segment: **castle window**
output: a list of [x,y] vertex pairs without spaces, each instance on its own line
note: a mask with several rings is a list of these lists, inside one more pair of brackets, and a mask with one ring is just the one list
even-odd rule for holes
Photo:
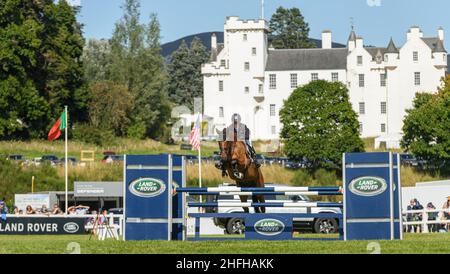
[[250,88],[248,87],[249,86],[245,87],[245,92],[247,95],[250,91]]
[[357,64],[358,66],[362,66],[363,64],[363,56],[357,56]]
[[219,82],[219,92],[223,92],[224,90],[224,82],[225,81],[221,80]]
[[380,74],[380,86],[382,87],[386,87],[386,82],[387,76],[384,72],[383,74]]
[[254,46],[252,49],[252,54],[254,57],[257,53],[257,50]]
[[381,132],[384,133],[386,132],[386,124],[382,123],[384,124],[381,124]]
[[247,71],[251,70],[250,69],[250,63],[249,62],[245,62],[244,66],[244,70]]
[[359,87],[365,87],[365,75],[363,74],[359,74]]
[[318,78],[318,73],[312,73],[311,76],[311,81],[315,81],[318,80],[319,76]]
[[298,86],[298,75],[296,74],[290,74],[290,78],[291,88],[297,88]]
[[272,126],[271,129],[271,131],[272,135],[276,135],[276,126]]
[[269,88],[272,89],[276,89],[277,87],[277,83],[276,74],[270,74],[269,77]]
[[387,103],[385,102],[381,102],[381,114],[387,114]]
[[220,66],[222,67],[226,67],[226,60],[222,59],[220,62]]
[[359,126],[360,126],[359,129],[360,134],[363,134],[363,123],[360,123]]
[[338,82],[339,80],[339,74],[337,73],[332,73],[332,81],[334,82]]
[[263,84],[259,84],[258,88],[258,92],[261,94],[265,93],[264,92],[263,88]]
[[276,106],[275,104],[271,104],[270,107],[270,115],[271,117],[275,117],[276,115]]
[[413,60],[414,62],[418,62],[419,60],[419,55],[417,51],[414,51],[413,54]]
[[243,34],[243,41],[247,41],[248,39],[248,35],[247,34]]
[[415,86],[420,86],[421,84],[421,73],[419,72],[415,72],[414,75],[414,80]]
[[360,103],[359,104],[359,114],[364,115],[365,113],[365,104],[366,103],[362,102]]
[[385,60],[387,63],[389,59],[387,53],[385,56]]
[[224,117],[224,107],[219,107],[219,117],[222,118]]

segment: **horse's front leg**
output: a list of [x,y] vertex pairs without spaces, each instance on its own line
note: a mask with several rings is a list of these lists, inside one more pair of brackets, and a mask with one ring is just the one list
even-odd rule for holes
[[[254,203],[265,203],[265,200],[264,195],[255,195],[251,197],[253,198],[252,199]],[[255,207],[255,213],[264,213],[266,212],[265,207]]]
[[[242,203],[246,203],[248,199],[248,197],[246,196],[240,196],[240,199]],[[249,213],[249,208],[247,207],[243,207],[243,209],[245,213]]]

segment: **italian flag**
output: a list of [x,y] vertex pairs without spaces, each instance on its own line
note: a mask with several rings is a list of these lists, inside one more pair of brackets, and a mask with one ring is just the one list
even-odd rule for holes
[[50,131],[48,135],[48,140],[51,141],[57,140],[61,135],[61,130],[64,130],[66,127],[67,119],[67,115],[65,110],[61,115],[59,119],[57,121],[53,126]]

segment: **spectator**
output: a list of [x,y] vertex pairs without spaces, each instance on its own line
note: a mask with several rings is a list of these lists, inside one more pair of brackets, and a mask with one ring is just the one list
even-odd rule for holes
[[[429,212],[427,213],[428,217],[428,220],[431,221],[436,221],[438,216],[438,213],[436,212]],[[436,232],[438,231],[437,227],[438,228],[437,224],[428,224],[428,231],[431,232]],[[427,210],[431,211],[436,210],[436,207],[431,202],[427,204]]]
[[42,205],[41,210],[40,208],[40,213],[44,214],[48,214],[49,212],[49,211],[46,205]]
[[36,214],[35,210],[30,206],[32,205],[28,205],[26,208],[26,213],[24,214],[29,215],[31,215]]
[[76,211],[77,215],[85,215],[87,214],[90,207],[88,206],[79,205],[76,207]]
[[6,221],[6,218],[8,213],[8,209],[6,205],[3,200],[1,201],[0,202],[0,213],[1,219],[2,221]]
[[57,203],[56,202],[53,206],[53,208],[51,214],[54,215],[59,215],[63,214],[63,211],[62,211]]
[[77,206],[73,206],[68,209],[70,215],[86,215],[90,207],[88,206],[79,205]]
[[17,207],[15,205],[13,212],[14,215],[20,215],[20,211],[22,211]]
[[[450,208],[450,195],[448,198],[447,196],[447,200],[444,204],[442,208],[442,209],[447,210],[442,212],[441,220],[449,220],[450,218],[450,212],[448,211]],[[443,228],[447,231],[449,230],[449,224],[443,224]]]
[[[423,207],[417,199],[413,199],[410,201],[410,205],[407,208],[408,211],[413,210],[421,210],[424,208]],[[410,213],[408,214],[407,215],[407,221],[410,222],[414,222],[421,221],[422,219],[422,214],[420,213]],[[407,227],[407,232],[417,232],[415,231],[420,232],[420,226],[418,225],[412,225]]]
[[23,213],[24,215],[23,210],[19,210],[19,215],[23,215]]
[[102,214],[99,219],[99,224],[102,225],[107,225],[108,223],[108,212],[106,209],[102,211]]
[[74,206],[72,206],[68,208],[68,215],[76,215],[76,207]]

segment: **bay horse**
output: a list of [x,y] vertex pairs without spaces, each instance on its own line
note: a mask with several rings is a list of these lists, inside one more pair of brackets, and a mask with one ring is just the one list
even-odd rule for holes
[[[242,141],[219,141],[219,145],[221,153],[220,155],[223,166],[224,165],[227,175],[236,182],[237,187],[265,188],[265,185],[263,175],[261,171],[250,158],[247,153],[246,143]],[[252,199],[254,203],[265,203],[265,199],[264,195],[253,195]],[[255,213],[265,213],[265,207],[255,207]],[[244,203],[248,201],[248,196],[240,196],[240,200]],[[249,214],[249,208],[244,207],[244,212]]]

